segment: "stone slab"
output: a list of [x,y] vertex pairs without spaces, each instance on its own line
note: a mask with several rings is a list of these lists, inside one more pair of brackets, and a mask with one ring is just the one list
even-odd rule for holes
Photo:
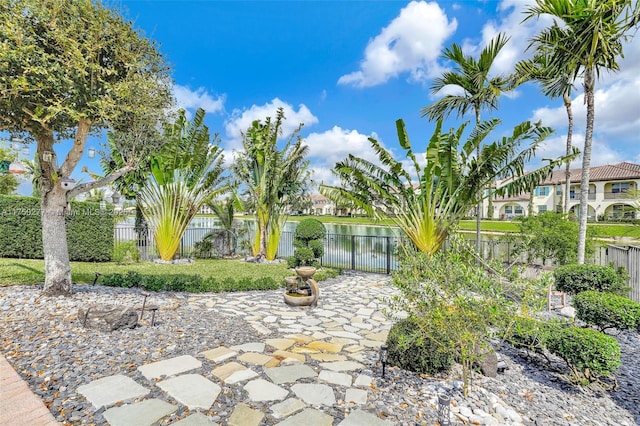
[[233,357],[237,355],[237,352],[228,348],[222,346],[220,347],[202,352],[202,355],[207,359],[213,362],[218,363]]
[[294,398],[289,398],[282,402],[271,406],[272,415],[277,419],[285,418],[306,407],[306,406],[301,400]]
[[149,399],[138,403],[116,407],[112,407],[104,412],[103,416],[108,423],[112,426],[129,426],[133,425],[140,426],[149,426],[153,425],[161,419],[171,414],[176,411],[178,407],[158,399]]
[[335,394],[333,390],[330,386],[323,384],[312,384],[300,383],[292,386],[291,389],[295,394],[299,398],[307,404],[333,406],[336,402]]
[[148,394],[150,390],[140,385],[132,379],[123,375],[115,375],[92,381],[85,385],[78,387],[77,391],[81,394],[97,409],[112,405],[117,402],[144,396]]
[[319,353],[315,354],[311,354],[310,357],[315,360],[326,362],[343,361],[347,360],[347,358],[343,355],[331,353]]
[[218,396],[221,391],[221,387],[200,375],[194,374],[185,374],[166,380],[157,383],[158,386],[166,392],[173,398],[187,407],[191,410],[198,408],[208,410]]
[[329,352],[336,353],[340,352],[342,348],[342,344],[333,343],[322,341],[314,341],[307,344],[306,347],[315,350],[319,350],[325,352]]
[[276,338],[274,339],[266,339],[265,342],[266,344],[275,348],[279,350],[285,350],[292,346],[296,343],[296,341],[292,339]]
[[338,361],[334,362],[319,363],[322,368],[334,371],[350,371],[366,369],[364,365],[358,362],[352,361]]
[[362,389],[350,388],[346,390],[345,398],[345,402],[349,403],[352,402],[361,405],[367,404],[367,391]]
[[370,387],[373,380],[371,376],[363,374],[359,374],[356,378],[353,384],[353,386],[360,387]]
[[150,380],[164,376],[171,376],[202,367],[202,363],[195,358],[189,355],[184,355],[182,356],[176,357],[144,365],[138,367],[138,369],[146,378]]
[[234,384],[254,378],[259,375],[254,371],[249,369],[244,369],[246,370],[237,371],[232,374],[224,380],[224,384]]
[[213,375],[223,381],[236,372],[246,370],[248,368],[236,362],[230,362],[216,368],[212,372]]
[[393,423],[386,421],[379,418],[374,414],[360,410],[354,410],[342,421],[337,426],[392,426]]
[[305,362],[306,358],[304,354],[298,354],[291,352],[282,350],[278,350],[273,353],[272,356],[284,362],[287,358],[291,358],[296,360],[300,362]]
[[379,332],[375,333],[367,333],[366,335],[367,339],[374,340],[382,342],[386,342],[388,336],[389,330]]
[[244,390],[248,392],[250,401],[282,401],[289,393],[289,391],[266,380],[262,379],[257,379],[252,381],[251,381],[244,386]]
[[171,424],[174,426],[213,426],[219,424],[215,423],[205,415],[201,413],[195,413],[190,415],[184,419]]
[[263,412],[251,408],[246,404],[240,402],[235,408],[228,421],[228,426],[259,426],[262,420],[266,416]]
[[[299,333],[295,333],[297,334],[292,334],[286,335],[283,337],[294,340],[299,344],[305,344],[313,340],[315,340],[310,336],[305,334]],[[298,320],[301,321],[303,320]]]
[[326,333],[332,336],[345,338],[350,339],[354,339],[359,340],[363,338],[363,337],[353,332],[343,331],[334,331],[328,330]]
[[265,343],[259,342],[249,342],[251,343],[247,343],[240,345],[231,346],[230,349],[235,351],[250,352],[257,352],[261,353],[264,352],[265,347]]
[[297,364],[288,366],[268,368],[263,369],[265,373],[275,384],[289,383],[294,382],[302,378],[312,378],[317,376],[317,373],[309,366],[302,364]]
[[349,374],[331,371],[324,370],[320,372],[318,377],[318,381],[323,382],[334,384],[347,387],[350,387],[352,382],[352,378]]
[[239,361],[250,364],[259,365],[264,365],[273,359],[273,357],[259,353],[252,352],[248,352],[241,355],[237,358]]
[[277,426],[298,426],[302,425],[309,426],[333,426],[333,417],[316,409],[309,408],[294,416],[290,417],[276,425]]

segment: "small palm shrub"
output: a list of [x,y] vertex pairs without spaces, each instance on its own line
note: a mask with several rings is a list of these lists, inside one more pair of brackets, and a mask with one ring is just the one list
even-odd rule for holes
[[573,304],[576,309],[576,317],[588,324],[596,326],[602,331],[612,327],[621,330],[633,329],[640,326],[640,304],[625,297],[610,293],[591,291],[585,291],[576,295],[573,299]]
[[547,342],[547,347],[550,352],[558,356],[565,361],[571,370],[577,382],[581,384],[588,384],[602,377],[611,375],[620,365],[620,359],[621,355],[619,345],[616,339],[599,331],[589,328],[568,327],[559,329],[548,335]]
[[[424,374],[434,374],[442,372],[448,372],[453,364],[454,359],[453,354],[449,349],[445,333],[433,326],[427,336],[420,327],[430,326],[423,322],[419,325],[415,318],[409,317],[394,324],[389,333],[386,343],[388,347],[388,363],[399,367],[403,369]],[[435,341],[437,335],[441,340]]]
[[625,295],[628,290],[626,279],[627,277],[625,270],[617,270],[611,266],[600,266],[592,264],[587,264],[577,265],[573,264],[559,267],[554,271],[555,285],[556,289],[571,294],[577,294],[583,291],[592,290],[603,292],[610,292],[622,295]]
[[293,244],[295,248],[294,255],[287,259],[289,267],[308,266],[320,266],[319,258],[324,255],[324,238],[326,234],[326,230],[324,226],[319,220],[312,218],[308,218],[300,221],[295,230]]

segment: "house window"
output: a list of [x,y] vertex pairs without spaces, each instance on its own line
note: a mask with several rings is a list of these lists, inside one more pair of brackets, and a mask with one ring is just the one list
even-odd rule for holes
[[535,195],[538,196],[548,196],[550,192],[548,186],[545,186],[541,187],[536,187],[535,190]]
[[626,183],[613,183],[611,192],[614,193],[619,193],[626,192],[630,189],[630,185],[627,181]]
[[547,206],[545,205],[539,205],[538,207],[537,205],[538,213],[545,213],[547,210]]
[[514,208],[514,214],[517,215],[522,215],[523,213],[523,208],[521,206],[517,205]]
[[561,185],[557,185],[556,188],[556,195],[558,196],[562,195],[562,187]]
[[512,206],[508,205],[509,206],[505,206],[505,214],[512,214],[513,212]]

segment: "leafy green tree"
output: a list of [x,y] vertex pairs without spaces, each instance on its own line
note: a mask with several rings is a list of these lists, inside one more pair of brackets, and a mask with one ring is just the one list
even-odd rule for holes
[[[403,161],[398,161],[373,138],[369,139],[380,161],[378,165],[353,155],[336,164],[333,172],[348,185],[340,187],[321,185],[320,192],[336,203],[345,201],[353,204],[375,218],[388,218],[399,227],[420,251],[433,254],[438,250],[451,230],[485,194],[480,190],[497,179],[509,179],[506,184],[496,189],[497,194],[516,194],[527,190],[532,182],[536,183],[545,178],[561,160],[555,160],[529,173],[524,173],[525,164],[533,157],[538,147],[551,133],[551,129],[526,121],[516,126],[511,135],[485,146],[479,158],[474,156],[476,149],[499,124],[499,119],[480,122],[465,140],[463,139],[466,123],[448,132],[442,132],[442,120],[437,121],[435,132],[427,144],[423,157],[414,153],[402,119],[396,122],[400,146],[405,150],[408,161],[414,168],[411,172],[405,170]],[[425,165],[421,166],[422,161],[424,157]]]
[[616,60],[623,55],[623,42],[629,39],[640,22],[640,2],[632,0],[536,0],[535,4],[527,8],[525,21],[545,15],[553,17],[553,24],[542,31],[531,40],[531,46],[544,55],[548,55],[550,72],[568,72],[574,80],[579,77],[583,77],[583,86],[587,113],[584,149],[582,155],[582,171],[580,193],[580,219],[578,249],[578,264],[584,263],[587,231],[587,208],[590,166],[595,114],[595,82],[601,70],[616,71],[620,68]]
[[[452,112],[456,112],[459,117],[464,115],[469,111],[473,111],[475,118],[475,125],[479,127],[481,120],[481,111],[486,110],[495,110],[498,106],[498,100],[501,93],[510,89],[510,77],[501,75],[495,76],[490,76],[492,66],[496,58],[509,39],[505,34],[498,34],[481,52],[477,59],[469,55],[465,55],[461,46],[455,43],[443,52],[443,58],[448,59],[454,63],[455,67],[453,71],[445,72],[441,78],[435,79],[431,89],[434,95],[446,87],[452,86],[462,90],[462,94],[448,94],[433,104],[422,109],[422,115],[432,120],[448,117]],[[481,237],[482,198],[480,193],[478,199],[476,221],[476,245],[479,250]],[[476,156],[480,157],[481,146],[476,146]],[[487,187],[490,193],[493,187],[492,182]],[[493,205],[488,209],[493,213]],[[493,197],[489,194],[490,203]],[[478,191],[485,191],[481,187]]]
[[274,122],[268,116],[264,124],[256,119],[243,137],[243,151],[238,153],[233,169],[240,183],[243,184],[254,206],[257,219],[257,228],[254,243],[252,247],[253,254],[263,256],[270,260],[275,258],[282,228],[287,218],[287,206],[304,196],[305,182],[309,180],[310,174],[305,156],[308,151],[308,146],[302,144],[303,140],[299,134],[302,125],[290,136],[282,149],[278,149],[277,142],[281,132],[282,123],[285,118],[282,108],[279,108]]
[[[8,173],[8,169],[5,173],[0,173],[0,195],[9,195],[13,193],[17,188],[19,184],[18,179],[12,174]],[[4,145],[0,145],[0,161],[6,161],[10,162],[14,161],[17,157],[15,153],[10,149]]]
[[[88,135],[108,127],[133,134],[142,121],[155,126],[171,101],[171,85],[165,60],[152,41],[142,36],[118,12],[106,8],[99,2],[88,0],[6,0],[0,3],[0,65],[0,130],[22,137],[29,143],[37,143],[36,154],[40,170],[42,201],[43,246],[45,261],[44,294],[70,295],[72,286],[64,215],[68,202],[79,194],[108,184],[126,172],[135,169],[138,160],[155,150],[154,141],[142,137],[122,138],[117,141],[119,148],[130,153],[131,162],[100,180],[79,184],[72,188],[66,185],[84,152]],[[73,139],[72,147],[60,163],[51,158],[54,142],[64,139]]]
[[224,159],[217,135],[212,138],[204,121],[205,111],[198,108],[192,121],[187,120],[185,110],[179,110],[175,122],[165,124],[163,137],[165,141],[164,149],[152,156],[150,162],[151,176],[143,186],[139,195],[143,213],[153,233],[159,255],[162,260],[172,260],[177,251],[185,230],[202,206],[219,194],[227,190],[225,183],[223,163]]

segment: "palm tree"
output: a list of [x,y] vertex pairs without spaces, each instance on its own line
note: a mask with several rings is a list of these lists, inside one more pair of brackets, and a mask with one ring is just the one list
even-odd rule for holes
[[[433,104],[422,109],[422,116],[426,116],[431,120],[445,118],[455,111],[458,116],[463,116],[471,109],[475,116],[475,125],[479,126],[481,119],[481,111],[497,109],[498,99],[502,92],[509,90],[509,78],[504,76],[491,77],[490,72],[496,57],[510,39],[503,34],[498,34],[481,52],[478,59],[464,54],[461,46],[455,43],[444,51],[442,57],[451,61],[455,64],[454,70],[446,72],[439,78],[435,79],[431,89],[432,93],[436,94],[448,86],[454,86],[462,90],[462,94],[448,94]],[[481,233],[482,199],[484,188],[479,188],[476,223],[476,240],[477,248],[480,249]],[[480,145],[477,145],[476,155],[480,157]],[[488,182],[489,194],[493,186],[493,182]]]
[[144,216],[154,234],[159,256],[164,260],[171,260],[177,251],[186,228],[202,205],[227,189],[224,183],[222,150],[219,146],[217,136],[213,137],[214,143],[210,143],[211,139],[208,129],[204,122],[205,110],[197,109],[192,122],[187,121],[185,110],[180,110],[174,123],[166,124],[164,129],[165,149],[151,157],[151,176],[142,188],[139,197]]
[[257,231],[252,249],[255,256],[263,256],[270,260],[275,258],[282,228],[287,219],[286,206],[305,189],[304,181],[309,177],[308,160],[304,160],[309,147],[302,144],[302,139],[299,135],[302,124],[291,134],[282,150],[278,149],[277,142],[281,132],[282,121],[285,119],[283,109],[279,108],[274,123],[269,116],[263,124],[257,119],[243,136],[243,152],[239,153],[233,167],[238,180],[245,185],[246,189],[254,204],[257,220]]
[[536,0],[535,5],[529,7],[526,11],[525,21],[543,15],[548,15],[554,18],[553,24],[534,37],[530,45],[540,52],[549,55],[549,68],[558,72],[565,71],[569,72],[573,79],[583,76],[583,86],[587,112],[580,192],[580,219],[578,246],[578,264],[584,263],[587,225],[587,202],[595,110],[594,98],[595,88],[595,80],[602,70],[618,71],[617,58],[624,56],[622,43],[632,36],[628,33],[640,23],[640,2],[633,0]]
[[[532,80],[540,82],[542,87],[542,91],[544,95],[552,98],[562,97],[568,120],[568,125],[566,143],[566,156],[570,156],[573,151],[572,143],[573,125],[573,115],[571,99],[571,95],[574,80],[572,75],[566,69],[562,70],[554,70],[549,67],[549,55],[544,55],[538,54],[532,59],[522,61],[516,64],[516,77],[518,80],[514,85],[518,85],[525,81]],[[563,213],[567,213],[569,209],[570,179],[570,162],[567,162],[565,169],[565,196],[563,202]]]
[[442,132],[442,119],[438,119],[434,133],[427,145],[424,154],[426,164],[422,166],[412,148],[402,119],[396,122],[400,145],[406,152],[406,157],[414,167],[411,172],[405,170],[403,162],[397,160],[373,138],[369,139],[382,165],[378,165],[353,155],[336,164],[334,172],[346,185],[341,187],[321,185],[320,192],[334,202],[344,202],[353,204],[375,218],[388,218],[396,224],[421,252],[432,254],[439,249],[450,231],[484,195],[483,188],[497,179],[507,179],[506,183],[496,189],[498,194],[514,194],[522,192],[546,177],[561,160],[551,161],[533,172],[525,173],[524,166],[534,155],[539,144],[552,132],[551,128],[524,122],[515,127],[512,134],[486,146],[478,157],[473,154],[500,122],[496,119],[480,122],[472,131],[467,139],[462,140],[467,123],[454,130]]

